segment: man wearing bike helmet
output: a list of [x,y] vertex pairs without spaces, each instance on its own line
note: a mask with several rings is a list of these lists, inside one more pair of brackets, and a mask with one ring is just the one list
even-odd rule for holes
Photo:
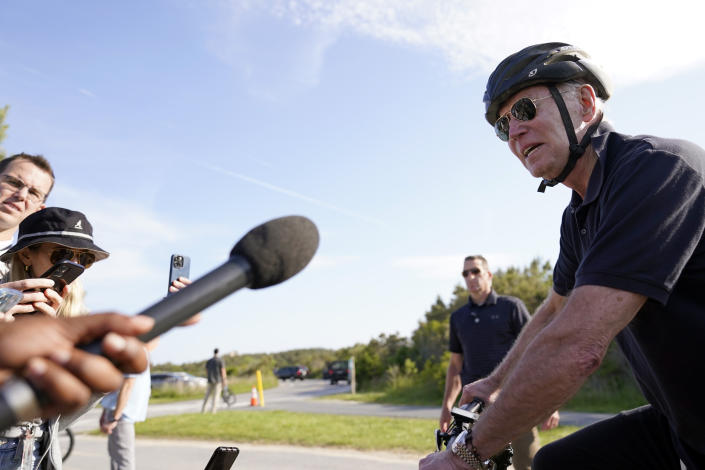
[[705,469],[705,400],[692,378],[705,375],[704,346],[705,322],[705,151],[688,141],[618,134],[603,118],[602,102],[611,96],[608,79],[582,50],[560,42],[529,46],[503,60],[489,78],[484,98],[487,122],[533,176],[542,178],[539,192],[560,182],[574,191],[562,218],[560,252],[554,271],[554,287],[501,364],[491,375],[464,387],[461,404],[478,397],[490,403],[457,453],[434,454],[421,461],[420,468],[484,468],[478,463],[500,452],[506,443],[534,425],[570,398],[599,366],[611,340],[616,337],[649,404],[602,421],[542,448],[534,459],[534,469]]

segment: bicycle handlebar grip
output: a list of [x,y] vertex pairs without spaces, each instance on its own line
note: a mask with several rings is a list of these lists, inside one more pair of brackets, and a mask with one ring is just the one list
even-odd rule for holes
[[462,406],[461,408],[467,411],[475,413],[479,413],[484,406],[485,404],[483,400],[479,398],[474,398],[472,401]]

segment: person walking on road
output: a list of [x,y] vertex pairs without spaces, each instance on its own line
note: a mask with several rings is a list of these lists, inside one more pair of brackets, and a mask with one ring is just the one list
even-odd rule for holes
[[210,412],[214,414],[216,413],[216,406],[217,400],[221,393],[224,386],[227,386],[227,381],[226,371],[223,360],[218,355],[220,349],[216,348],[214,350],[213,357],[206,362],[207,378],[208,382],[204,400],[202,406],[201,413],[205,413],[207,402],[211,399],[210,408]]

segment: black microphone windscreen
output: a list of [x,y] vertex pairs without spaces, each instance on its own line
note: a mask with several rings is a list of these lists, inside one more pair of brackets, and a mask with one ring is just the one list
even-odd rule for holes
[[251,265],[252,281],[248,287],[255,289],[267,287],[283,282],[299,272],[309,263],[316,251],[319,243],[319,233],[314,223],[306,217],[298,216],[288,216],[271,220],[252,229],[239,241],[231,251],[230,256],[238,255],[246,259]]

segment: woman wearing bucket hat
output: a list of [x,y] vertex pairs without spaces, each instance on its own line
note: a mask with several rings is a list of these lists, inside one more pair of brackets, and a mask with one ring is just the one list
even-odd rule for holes
[[[95,262],[107,258],[110,254],[93,243],[92,226],[83,213],[62,208],[50,207],[39,211],[27,217],[20,225],[16,243],[0,257],[0,261],[8,263],[10,268],[4,280],[5,286],[22,290],[22,281],[39,277],[53,265],[63,260],[70,260],[88,268]],[[22,422],[0,433],[0,470],[37,469],[44,460],[43,468],[54,470],[61,468],[61,452],[56,436],[59,426],[58,418],[47,421],[38,419],[31,422]],[[83,302],[83,290],[78,279],[64,287],[60,294],[47,287],[41,292],[26,292],[21,303],[6,313],[10,320],[14,319],[13,314],[35,312],[64,317],[76,316],[87,312]]]
[[[110,254],[93,243],[92,226],[83,213],[51,206],[29,216],[20,224],[17,242],[0,257],[0,261],[9,263],[9,271],[5,278],[6,286],[22,290],[22,280],[38,278],[52,266],[61,260],[69,260],[80,264],[85,268],[89,268],[94,262],[107,258]],[[86,312],[82,301],[83,293],[80,281],[76,280],[58,294],[52,289],[47,288],[39,292],[26,292],[22,302],[6,314],[6,319],[14,314],[35,312],[68,317]]]

